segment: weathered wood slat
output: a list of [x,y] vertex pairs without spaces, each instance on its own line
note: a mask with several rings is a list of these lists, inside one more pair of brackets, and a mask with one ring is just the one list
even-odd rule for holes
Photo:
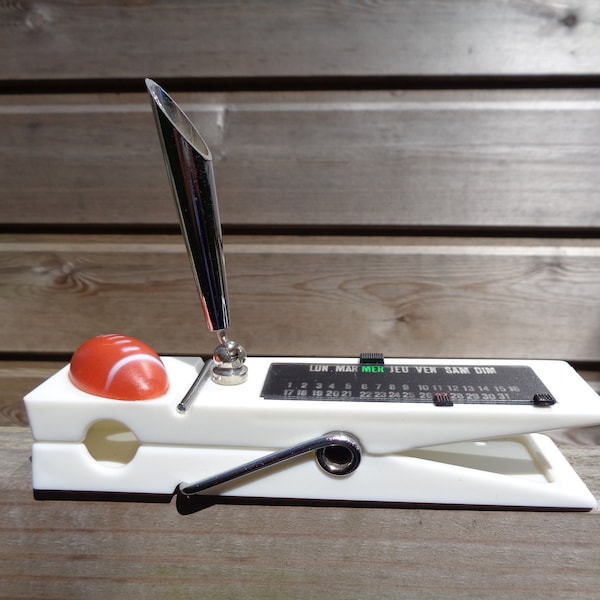
[[4,4],[0,9],[0,79],[25,80],[34,79],[129,78],[147,74],[162,77],[237,77],[375,75],[468,75],[597,74],[600,43],[597,26],[600,10],[595,0],[533,1],[465,0],[458,2],[408,0],[379,2],[358,1],[339,3],[315,0],[305,2],[249,1],[200,2],[189,0],[173,2],[63,1]]
[[[175,94],[213,149],[223,223],[244,227],[263,226],[448,227],[600,227],[600,204],[596,195],[600,185],[600,93],[596,90],[533,91],[365,93],[241,94]],[[0,224],[174,224],[177,220],[146,95],[127,96],[107,95],[24,97],[0,97],[0,129],[4,135],[0,151]]]
[[[417,598],[535,600],[566,598],[596,598],[599,586],[600,538],[600,513],[538,513],[511,511],[441,511],[326,507],[256,506],[214,506],[186,517],[178,514],[174,505],[98,502],[35,502],[32,498],[29,460],[31,439],[28,429],[0,427],[0,576],[2,596],[13,598],[115,598],[141,597],[148,599],[209,597],[213,599],[317,598],[340,599]],[[562,450],[597,498],[600,494],[599,448],[565,446]]]
[[[565,240],[413,238],[226,237],[226,253],[234,335],[254,355],[356,355],[364,351],[380,351],[390,356],[426,356],[556,358],[581,361],[597,361],[600,354],[600,240]],[[180,236],[134,237],[5,235],[0,238],[0,352],[71,352],[84,340],[100,333],[121,332],[141,338],[163,354],[210,354],[216,342],[206,330]]]

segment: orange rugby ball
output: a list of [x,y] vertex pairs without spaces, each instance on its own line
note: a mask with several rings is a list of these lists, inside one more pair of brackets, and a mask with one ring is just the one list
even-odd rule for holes
[[168,376],[162,360],[149,346],[134,338],[117,334],[109,334],[93,338],[83,343],[75,352],[70,362],[69,378],[76,387],[85,392],[107,398],[132,401],[153,399],[165,394],[169,386]]

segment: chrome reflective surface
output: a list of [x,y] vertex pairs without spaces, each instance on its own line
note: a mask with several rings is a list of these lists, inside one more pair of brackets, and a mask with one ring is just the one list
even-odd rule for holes
[[192,385],[183,398],[177,405],[177,412],[185,414],[195,399],[203,385],[210,377],[214,364],[213,360],[207,360]]
[[179,493],[185,496],[191,496],[220,485],[307,453],[314,451],[319,451],[331,448],[344,449],[342,463],[336,462],[331,454],[327,460],[321,460],[322,456],[317,461],[320,467],[333,475],[341,476],[350,474],[358,467],[361,459],[361,448],[357,439],[349,433],[337,431],[307,441],[283,450],[278,451],[211,477],[192,484],[182,483],[179,487]]
[[211,153],[208,147],[192,123],[171,97],[157,84],[150,79],[146,79],[146,85],[150,96],[166,167],[178,210],[184,237],[209,330],[214,331],[225,331],[229,326],[228,297],[224,261],[222,235],[218,208]]

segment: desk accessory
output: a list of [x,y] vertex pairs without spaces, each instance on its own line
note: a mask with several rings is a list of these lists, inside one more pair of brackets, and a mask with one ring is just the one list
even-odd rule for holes
[[597,502],[551,440],[539,431],[600,424],[600,398],[566,362],[538,360],[461,360],[385,358],[382,354],[365,353],[355,358],[247,357],[243,347],[228,337],[230,322],[220,223],[210,149],[185,114],[158,84],[146,79],[163,154],[205,318],[218,343],[212,358],[204,363],[200,358],[160,357],[140,341],[121,335],[100,336],[83,343],[69,364],[24,398],[34,438],[32,457],[34,496],[39,499],[86,498],[169,501],[176,495],[179,508],[213,502],[265,502],[573,510],[592,510]]

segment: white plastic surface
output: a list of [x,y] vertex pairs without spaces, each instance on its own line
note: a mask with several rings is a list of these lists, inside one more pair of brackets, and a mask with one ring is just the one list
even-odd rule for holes
[[449,409],[426,404],[268,400],[259,397],[270,362],[352,362],[347,359],[248,358],[249,378],[246,384],[227,388],[207,381],[187,413],[179,414],[175,408],[191,385],[203,363],[199,359],[164,358],[172,386],[167,394],[157,399],[134,402],[110,400],[83,393],[70,384],[67,367],[26,396],[25,401],[35,441],[33,451],[33,488],[43,490],[171,494],[180,482],[194,482],[278,450],[338,429],[353,434],[360,442],[364,455],[357,471],[341,478],[323,472],[310,455],[206,492],[242,496],[305,499],[569,508],[590,509],[596,505],[593,497],[551,441],[544,436],[518,435],[558,428],[600,423],[600,401],[594,391],[565,363],[554,361],[471,361],[386,359],[386,364],[530,365],[558,402],[553,406],[544,408],[520,405],[455,405]]

